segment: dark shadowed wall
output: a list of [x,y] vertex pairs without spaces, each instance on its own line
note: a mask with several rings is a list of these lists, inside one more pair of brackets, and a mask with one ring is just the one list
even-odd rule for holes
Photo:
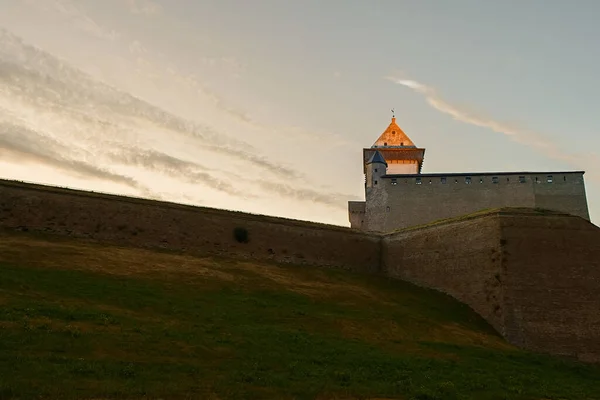
[[505,279],[504,285],[505,337],[512,343],[521,347],[563,355],[574,355],[585,361],[600,361],[600,228],[580,218],[568,216],[545,216],[503,215],[500,219],[502,232]]
[[470,306],[485,319],[512,344],[531,350],[572,357],[585,361],[600,362],[600,228],[582,218],[563,214],[538,212],[531,210],[509,210],[491,212],[414,229],[409,229],[388,235],[382,239],[382,271],[386,274],[447,293]]
[[467,304],[486,319],[495,329],[502,333],[502,274],[499,221],[496,216],[488,214],[480,217],[404,231],[388,235],[383,239],[382,252],[382,269],[385,274],[423,286],[440,290]]

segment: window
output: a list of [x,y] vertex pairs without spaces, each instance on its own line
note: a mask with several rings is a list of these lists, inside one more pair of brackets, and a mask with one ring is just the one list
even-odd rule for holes
[[389,144],[386,142],[384,142],[384,146],[387,146]]
[[465,177],[465,183],[467,184],[471,184],[471,177]]
[[388,205],[386,208],[386,212],[390,212],[390,208]]
[[378,169],[376,168],[375,167],[374,172],[378,172]]
[[376,181],[375,179],[374,184],[377,185],[378,183],[377,179]]
[[540,181],[538,177],[536,175],[535,180],[536,183],[540,183]]
[[404,143],[402,142],[399,144],[402,146],[404,146]]
[[416,184],[420,184],[418,185],[422,184],[422,182],[421,178],[416,178]]
[[459,183],[458,182],[458,179],[455,179],[455,184]]
[[492,183],[497,184],[499,182],[499,178],[497,177],[492,177]]
[[483,184],[484,182],[483,178],[480,178],[479,181],[480,184]]
[[395,134],[397,132],[393,131],[392,130],[392,134]]
[[522,183],[526,183],[526,179],[525,176],[519,176],[519,182]]
[[447,180],[447,178],[445,177],[441,177],[441,182],[442,184],[446,184]]
[[553,181],[553,177],[552,175],[548,175],[547,177],[547,181],[548,183],[552,183]]
[[564,177],[563,175],[563,180],[566,181],[567,180],[565,175]]
[[506,180],[507,180],[508,183],[509,181],[509,177],[508,176]]
[[395,178],[391,180],[391,184],[393,185],[397,185],[397,178],[396,180]]
[[430,184],[432,184],[432,180],[430,178],[429,183]]

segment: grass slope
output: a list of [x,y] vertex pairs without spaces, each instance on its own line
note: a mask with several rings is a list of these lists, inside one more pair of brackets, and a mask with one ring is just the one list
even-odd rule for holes
[[508,345],[468,308],[437,292],[421,289],[402,282],[324,269],[257,264],[230,260],[196,258],[182,255],[23,234],[1,233],[0,238],[0,398],[90,398],[307,399],[356,399],[360,398],[433,399],[600,399],[600,369],[524,352]]

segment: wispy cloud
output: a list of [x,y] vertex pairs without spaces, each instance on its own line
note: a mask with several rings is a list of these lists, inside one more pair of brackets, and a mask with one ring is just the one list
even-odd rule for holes
[[45,109],[59,109],[72,113],[76,111],[86,115],[110,114],[110,118],[105,119],[109,122],[117,117],[131,121],[142,120],[161,129],[197,140],[197,145],[209,151],[247,162],[272,174],[283,178],[302,177],[302,173],[279,163],[273,162],[257,152],[253,146],[238,139],[228,137],[210,126],[187,120],[159,108],[129,94],[94,80],[85,74],[69,66],[40,50],[23,43],[16,37],[0,29],[0,40],[4,41],[11,54],[5,56],[0,47],[0,82],[5,84],[3,90],[9,91],[12,96],[32,102]]
[[155,2],[148,0],[124,0],[128,7],[131,13],[144,15],[151,16],[157,15],[162,13],[162,9],[161,5]]
[[338,193],[330,193],[313,190],[308,188],[304,188],[282,183],[260,180],[256,183],[265,190],[286,198],[290,198],[306,202],[314,202],[335,208],[346,209],[348,200],[352,200],[354,196]]
[[5,159],[12,159],[19,162],[31,162],[53,167],[70,174],[95,179],[100,179],[121,184],[140,190],[145,193],[151,193],[148,189],[144,187],[131,177],[115,173],[103,168],[98,167],[63,155],[71,153],[68,147],[52,139],[20,126],[0,121],[0,151]]
[[31,7],[35,7],[50,12],[54,12],[62,16],[70,24],[75,28],[84,33],[99,39],[114,41],[118,39],[119,35],[115,30],[109,29],[99,24],[86,13],[78,3],[70,0],[45,0],[41,1],[35,0],[21,0]]
[[107,150],[106,155],[115,163],[128,166],[140,167],[146,170],[158,172],[188,183],[195,184],[203,184],[212,188],[230,195],[247,199],[257,197],[246,191],[236,189],[234,186],[225,180],[218,178],[219,172],[214,170],[209,169],[197,163],[185,160],[163,153],[154,150],[132,149],[122,148],[118,150]]
[[496,120],[492,118],[476,113],[471,112],[450,102],[443,99],[435,89],[420,82],[413,80],[392,76],[388,76],[387,79],[399,85],[406,87],[423,96],[430,106],[460,122],[488,129],[507,136],[514,141],[532,148],[549,158],[568,163],[576,168],[580,168],[584,167],[592,172],[592,177],[597,180],[600,176],[594,176],[595,170],[599,164],[598,155],[593,153],[583,154],[575,154],[567,153],[563,148],[552,142],[545,136],[536,132]]
[[[231,106],[224,98],[218,95],[202,84],[195,74],[184,75],[173,67],[169,67],[166,72],[172,80],[184,86],[197,92],[201,97],[210,101],[215,108],[226,114],[228,118],[237,122],[251,130],[258,132],[263,136],[276,138],[290,143],[297,142],[310,142],[317,140],[324,145],[332,147],[360,147],[359,143],[352,141],[338,133],[310,130],[291,124],[277,126],[260,122],[254,118],[248,113]],[[240,61],[230,57],[206,57],[201,60],[204,64],[216,67],[223,71],[228,71],[231,79],[240,77],[245,67]],[[138,56],[138,61],[148,75],[154,77],[161,76],[163,71],[151,62]],[[143,45],[137,43],[134,47],[136,48]]]
[[[152,192],[140,182],[137,173],[141,171],[147,177],[149,172],[168,177],[169,181],[203,186],[239,199],[275,196],[308,203],[315,203],[337,208],[344,208],[348,196],[303,187],[304,174],[259,152],[255,147],[235,137],[230,137],[212,126],[189,120],[97,80],[52,55],[26,43],[11,33],[0,29],[0,148],[2,154],[15,160],[43,164],[73,175],[99,179],[129,186],[150,197],[159,197],[158,190]],[[200,158],[202,153],[214,155],[206,165],[189,159]],[[178,151],[170,143],[190,143],[188,148]],[[235,170],[244,171],[244,176],[236,174]],[[258,169],[258,173],[249,167]]]

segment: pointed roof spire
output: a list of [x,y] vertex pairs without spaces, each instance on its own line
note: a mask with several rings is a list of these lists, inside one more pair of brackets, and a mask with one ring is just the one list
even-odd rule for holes
[[366,164],[377,163],[385,164],[387,168],[388,165],[381,153],[379,151],[375,151],[371,157],[367,162]]
[[412,141],[396,123],[395,112],[393,108],[391,113],[393,113],[391,122],[384,132],[380,136],[377,140],[372,147],[416,147]]

